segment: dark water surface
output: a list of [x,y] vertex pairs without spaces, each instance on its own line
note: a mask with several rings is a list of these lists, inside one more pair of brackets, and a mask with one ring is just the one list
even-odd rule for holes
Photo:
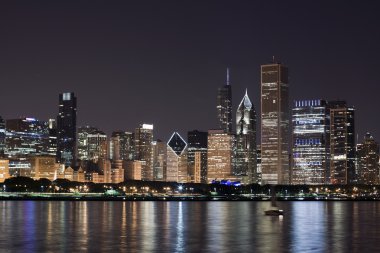
[[0,252],[237,252],[371,252],[380,252],[380,202],[279,202],[279,206],[287,212],[283,218],[263,216],[263,211],[269,207],[269,202],[126,202],[110,202],[92,201],[88,202],[50,201],[0,201]]

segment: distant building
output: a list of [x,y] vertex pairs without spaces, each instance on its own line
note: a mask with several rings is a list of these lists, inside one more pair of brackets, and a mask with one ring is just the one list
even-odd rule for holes
[[238,107],[236,114],[236,141],[235,164],[234,173],[235,175],[243,178],[244,183],[248,184],[257,183],[257,164],[256,141],[256,115],[254,107],[250,100],[246,91],[244,96]]
[[167,143],[167,151],[166,176],[166,181],[170,182],[174,182],[185,183],[190,181],[187,164],[187,144],[181,136],[175,131]]
[[137,160],[133,161],[123,161],[123,166],[126,180],[141,180],[142,162]]
[[77,99],[72,92],[70,93],[63,93],[59,94],[59,113],[57,117],[57,133],[58,131],[57,140],[57,161],[60,163],[65,164],[65,166],[74,166],[76,163],[76,133],[77,135],[76,127],[77,105]]
[[261,134],[262,180],[263,184],[289,184],[289,103],[288,68],[280,63],[261,65]]
[[207,180],[209,184],[213,181],[228,180],[234,181],[239,179],[233,175],[233,155],[234,135],[227,133],[222,130],[208,130],[208,139],[207,162],[208,166],[207,175]]
[[97,161],[99,159],[106,159],[107,157],[107,136],[104,132],[100,131],[95,131],[93,132],[92,132],[87,135],[88,145],[88,156],[89,160]]
[[227,133],[232,133],[232,91],[229,79],[229,70],[227,67],[227,78],[226,85],[223,86],[218,89],[217,102],[217,115],[219,126],[219,128],[223,130]]
[[3,155],[5,153],[6,143],[6,124],[4,119],[0,116],[0,155]]
[[347,184],[356,182],[355,167],[355,139],[354,116],[354,107],[349,107],[345,101],[329,101],[328,104],[329,135],[330,160],[329,173],[330,184]]
[[104,183],[112,183],[111,175],[112,173],[111,168],[111,164],[110,160],[102,158],[99,158],[97,163],[103,176],[102,180],[98,179]]
[[135,131],[135,160],[141,161],[142,163],[141,179],[151,181],[153,180],[153,149],[152,145],[153,139],[153,125],[149,124],[141,124]]
[[78,140],[77,145],[78,155],[78,159],[83,161],[90,160],[91,160],[89,152],[89,144],[88,135],[95,132],[98,132],[99,130],[98,128],[89,126],[85,126],[83,127],[79,127],[78,130]]
[[37,180],[41,178],[46,178],[50,180],[50,181],[54,181],[56,179],[60,164],[56,163],[56,159],[55,156],[32,156],[34,157],[29,158],[31,165],[31,177]]
[[47,152],[49,156],[56,156],[57,152],[57,128],[56,119],[49,119],[48,123],[48,127],[49,139],[48,148]]
[[6,120],[6,144],[5,153],[11,158],[24,158],[30,155],[47,155],[49,148],[49,134],[48,123],[45,121],[41,121],[34,118],[21,118],[19,119],[12,119]]
[[0,159],[0,183],[3,183],[6,179],[10,178],[9,167],[9,160],[7,159]]
[[329,151],[329,126],[327,118],[327,103],[323,100],[300,100],[294,102],[294,106],[292,110],[292,119],[293,131],[292,136],[293,140],[292,163],[291,178],[292,184],[324,184],[328,183]]
[[374,184],[378,185],[380,183],[379,174],[379,145],[373,138],[370,133],[366,133],[366,134],[362,143],[357,145],[357,151],[358,173],[358,182],[362,184],[370,185]]
[[113,159],[119,160],[119,159],[124,161],[129,160],[133,160],[134,158],[134,134],[130,132],[118,131],[114,131],[111,136],[109,149],[110,157],[111,160],[115,160]]
[[188,169],[191,182],[198,183],[207,183],[207,143],[208,133],[196,130],[188,131],[188,140],[187,157]]
[[161,140],[157,140],[152,143],[153,147],[153,180],[156,181],[165,181],[166,175],[165,176],[166,170],[166,166],[167,156],[166,158],[167,152],[167,144]]

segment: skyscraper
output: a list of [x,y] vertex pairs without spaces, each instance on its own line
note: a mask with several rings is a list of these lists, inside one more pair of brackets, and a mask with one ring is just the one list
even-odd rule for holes
[[153,162],[153,175],[154,181],[165,181],[166,175],[166,171],[167,151],[167,146],[166,142],[163,141],[158,139],[158,140],[153,142],[153,155],[154,153]]
[[207,183],[207,143],[208,133],[196,130],[188,131],[188,149],[187,156],[188,168],[190,176],[192,182],[199,183]]
[[329,135],[330,135],[329,141],[330,151],[329,181],[333,184],[344,184],[355,183],[356,179],[355,170],[355,144],[354,111],[354,107],[349,107],[345,101],[329,101],[328,104]]
[[262,182],[265,184],[289,184],[289,105],[288,98],[289,94],[288,79],[288,68],[280,63],[261,65],[261,142]]
[[5,150],[5,145],[6,141],[5,143],[6,137],[6,126],[5,121],[0,115],[0,156],[4,154]]
[[111,136],[110,143],[110,159],[114,159],[118,160],[119,159],[124,161],[129,160],[133,160],[134,158],[134,135],[132,132],[118,131],[114,131]]
[[373,138],[370,133],[366,133],[366,134],[362,143],[357,145],[357,151],[358,171],[359,175],[358,176],[358,182],[362,184],[379,184],[380,180],[379,179],[379,145]]
[[189,176],[187,164],[187,144],[181,136],[175,131],[167,143],[167,153],[166,174],[166,181],[184,183],[189,182]]
[[234,135],[227,133],[222,130],[208,130],[208,137],[207,162],[208,166],[207,173],[207,178],[208,184],[215,180],[218,181],[225,180],[229,180],[234,181],[238,179],[233,173],[233,157]]
[[57,117],[57,128],[58,132],[57,145],[57,162],[65,164],[65,166],[74,166],[76,162],[76,127],[77,105],[77,98],[75,97],[73,92],[69,93],[63,93],[59,94],[59,113]]
[[142,166],[141,172],[141,176],[142,180],[146,180],[153,181],[153,150],[152,146],[153,138],[153,124],[142,124],[137,128],[135,130],[135,159],[141,161],[142,161],[141,168]]
[[91,160],[89,153],[89,142],[88,138],[89,134],[99,131],[97,128],[89,126],[85,126],[83,127],[79,127],[78,130],[78,136],[77,147],[78,159],[80,159],[82,161]]
[[246,89],[246,92],[243,98],[238,107],[236,114],[236,146],[235,163],[234,174],[238,176],[242,176],[244,183],[250,184],[257,182],[257,168],[256,133],[256,115],[254,107],[249,98]]
[[217,116],[219,125],[219,129],[223,130],[227,133],[232,133],[232,91],[229,79],[229,70],[227,67],[227,76],[226,85],[223,86],[218,89],[217,102]]
[[295,101],[292,111],[292,116],[293,134],[292,132],[293,142],[292,163],[291,180],[292,184],[324,184],[329,183],[327,179],[327,175],[329,164],[329,145],[328,147],[329,139],[328,131],[329,126],[326,116],[327,116],[326,101],[322,100],[302,100],[298,101]]

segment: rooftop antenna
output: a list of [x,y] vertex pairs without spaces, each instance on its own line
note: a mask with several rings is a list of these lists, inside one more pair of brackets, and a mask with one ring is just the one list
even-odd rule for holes
[[272,56],[272,60],[274,64],[275,62],[275,56]]
[[230,85],[229,78],[229,69],[227,66],[227,73],[226,84],[229,85]]

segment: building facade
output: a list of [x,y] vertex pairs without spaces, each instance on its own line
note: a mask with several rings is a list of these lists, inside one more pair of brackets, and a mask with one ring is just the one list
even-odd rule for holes
[[358,183],[362,184],[371,185],[376,184],[377,186],[380,182],[379,175],[379,145],[374,139],[370,133],[366,133],[366,134],[362,143],[357,145],[357,152],[358,174]]
[[135,131],[135,160],[138,160],[142,162],[141,178],[144,180],[153,181],[153,149],[152,145],[153,139],[153,124],[141,124]]
[[288,71],[287,67],[279,63],[261,65],[261,152],[262,182],[265,184],[289,184],[289,100]]
[[247,184],[257,183],[257,164],[256,141],[256,115],[254,107],[250,100],[246,91],[244,96],[238,107],[236,114],[236,148],[235,155],[234,174],[238,176],[243,178],[243,182]]
[[59,94],[59,113],[57,117],[57,161],[60,163],[65,164],[65,166],[74,166],[76,163],[76,145],[77,131],[76,127],[77,105],[77,99],[72,91],[71,93],[63,93]]
[[218,89],[217,102],[217,117],[219,126],[219,130],[220,129],[224,130],[227,133],[232,133],[232,90],[229,79],[229,69],[227,69],[227,76],[226,85],[223,86]]
[[187,144],[181,136],[176,132],[174,132],[169,140],[167,144],[167,152],[166,159],[167,157],[166,168],[166,181],[170,182],[174,182],[185,183],[190,182],[190,177],[188,172],[187,159]]
[[191,182],[200,183],[207,183],[207,143],[208,133],[196,130],[188,131],[188,141],[187,156],[188,168]]

